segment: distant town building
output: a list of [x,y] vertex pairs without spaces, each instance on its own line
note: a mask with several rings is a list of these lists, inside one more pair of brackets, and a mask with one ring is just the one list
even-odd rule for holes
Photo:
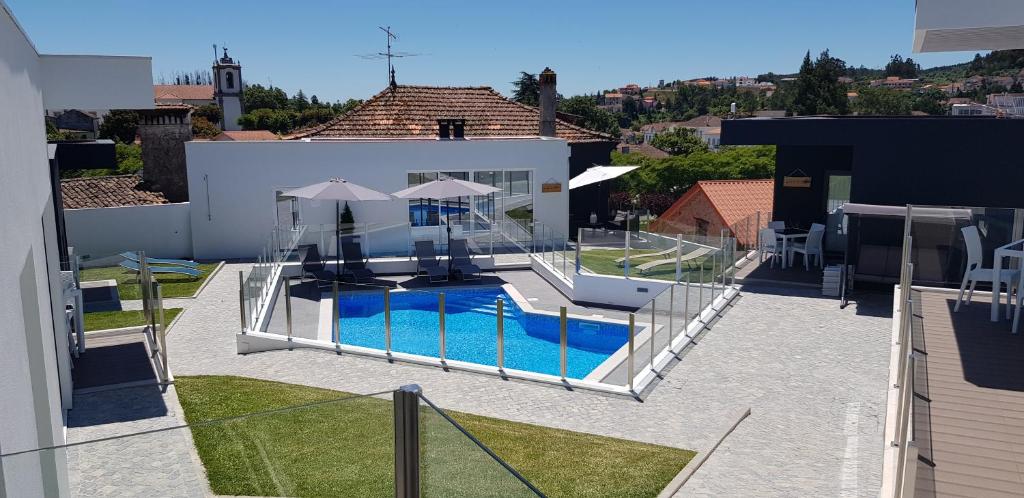
[[986,104],[1003,114],[1011,116],[1024,116],[1024,93],[1004,93],[1000,94],[991,94],[986,96]]
[[214,85],[154,85],[154,100],[157,105],[189,105],[194,107],[198,107],[217,103],[214,97]]
[[653,97],[645,97],[640,101],[642,108],[646,111],[650,111],[655,110],[657,104],[657,100]]
[[840,83],[847,84],[852,84],[854,81],[854,79],[850,77],[844,76],[842,76],[838,78],[838,82]]
[[622,112],[622,107],[623,93],[615,93],[608,93],[604,94],[604,103],[598,106],[599,107],[610,112]]
[[891,76],[881,80],[873,80],[869,83],[871,87],[879,87],[898,90],[910,90],[920,81],[917,79],[908,79]]
[[973,103],[957,104],[952,104],[950,112],[952,116],[986,116],[997,115],[997,110],[996,109],[986,105],[972,102]]
[[639,85],[634,83],[631,83],[619,88],[619,93],[626,95],[638,95],[641,93],[641,89]]

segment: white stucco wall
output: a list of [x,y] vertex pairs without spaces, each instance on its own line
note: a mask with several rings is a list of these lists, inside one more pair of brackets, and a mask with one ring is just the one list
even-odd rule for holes
[[69,108],[95,110],[102,109],[145,109],[154,107],[152,88],[151,57],[79,55],[41,55],[40,59],[41,80],[45,109],[62,109]]
[[[345,141],[188,142],[186,148],[194,255],[197,259],[230,258],[253,258],[267,240],[276,220],[275,188],[304,186],[338,177],[384,192],[394,192],[408,187],[407,171],[448,171],[533,169],[534,218],[565,235],[568,231],[568,144],[560,139],[526,138],[522,139],[441,141],[434,140]],[[408,223],[408,203],[404,200],[349,203],[358,223]],[[303,222],[307,224],[333,223],[334,203],[322,202],[303,208]],[[550,179],[562,183],[562,193],[542,193],[541,184]]]
[[65,223],[69,247],[74,247],[76,254],[83,258],[83,263],[119,254],[125,251],[145,251],[147,256],[159,258],[192,258],[192,246],[189,210],[189,203],[87,209],[75,209],[65,210]]
[[[55,338],[64,332],[63,322],[54,323],[54,312],[61,313],[59,300],[51,301],[49,292],[60,283],[55,243],[48,248],[43,239],[54,241],[56,235],[48,171],[41,73],[38,54],[5,5],[0,2],[0,161],[0,255],[0,372],[0,454],[64,443],[60,385]],[[0,469],[0,496],[49,496],[67,492],[66,465],[61,455],[49,452],[4,460]]]

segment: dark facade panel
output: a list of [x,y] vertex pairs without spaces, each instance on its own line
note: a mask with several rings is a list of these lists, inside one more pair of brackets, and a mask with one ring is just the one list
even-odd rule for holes
[[[569,237],[575,239],[578,226],[589,225],[589,217],[592,212],[598,215],[598,224],[602,224],[609,219],[608,201],[611,189],[611,182],[601,182],[569,191],[569,200],[570,221],[569,219],[570,232]],[[609,165],[611,161],[611,152],[615,150],[617,144],[613,142],[586,142],[584,143],[570,143],[569,177],[573,178],[595,165]]]

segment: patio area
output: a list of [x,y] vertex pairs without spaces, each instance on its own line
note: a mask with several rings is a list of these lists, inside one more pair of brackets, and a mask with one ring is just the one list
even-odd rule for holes
[[[670,366],[657,386],[643,402],[625,398],[461,372],[302,349],[237,355],[234,336],[238,329],[237,272],[250,266],[234,263],[217,275],[168,335],[171,368],[175,375],[235,375],[361,393],[377,392],[410,383],[422,385],[425,394],[445,408],[504,419],[707,452],[736,419],[736,414],[749,407],[753,413],[712,455],[681,492],[679,496],[793,496],[874,496],[878,493],[891,310],[888,296],[868,296],[842,311],[835,299],[823,299],[814,291],[793,287],[747,285],[742,295],[701,338],[699,344]],[[504,272],[500,278],[516,285],[538,308],[553,309],[570,303],[533,272]],[[614,310],[573,307],[574,313],[614,315]]]
[[1006,321],[994,322],[989,321],[990,297],[976,295],[971,304],[953,312],[957,294],[949,291],[914,290],[915,315],[913,319],[914,349],[921,353],[915,377],[914,436],[920,450],[916,487],[917,496],[1024,496],[1024,362],[1024,336],[1011,334]]

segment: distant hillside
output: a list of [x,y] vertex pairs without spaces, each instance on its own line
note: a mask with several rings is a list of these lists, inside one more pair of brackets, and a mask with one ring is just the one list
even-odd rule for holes
[[978,55],[971,61],[953,65],[935,67],[922,70],[920,74],[921,78],[933,82],[946,83],[957,80],[961,80],[974,75],[991,76],[1016,76],[1024,67],[1024,50],[1006,50],[992,52],[984,56]]
[[[954,81],[962,80],[974,75],[991,76],[1015,76],[1024,69],[1024,50],[995,51],[983,56],[979,54],[975,56],[973,60],[957,64],[922,69],[917,76],[923,80],[935,83],[948,83]],[[875,69],[862,67],[850,67],[846,70],[848,76],[858,81],[880,79],[886,74],[884,69]],[[785,78],[795,78],[797,74],[786,74],[768,73],[757,76],[759,80],[777,82]]]

